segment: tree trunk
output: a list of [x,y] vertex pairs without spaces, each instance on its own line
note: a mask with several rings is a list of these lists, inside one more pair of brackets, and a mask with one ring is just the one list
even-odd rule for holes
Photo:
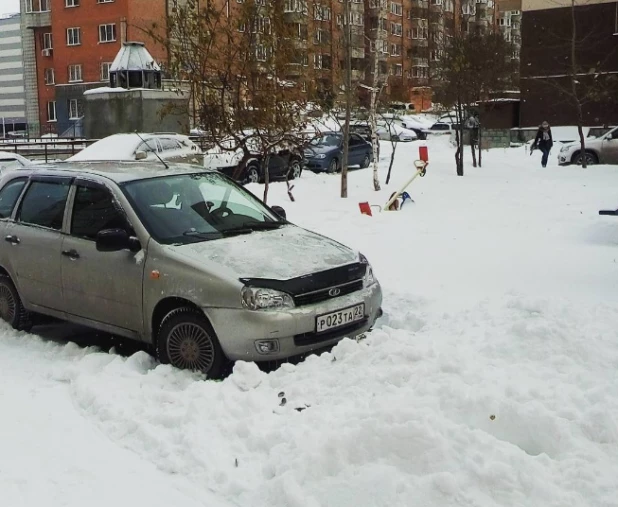
[[477,162],[475,146],[473,134],[473,132],[470,132],[470,144],[472,156],[472,164],[475,169],[477,166]]
[[576,52],[577,32],[575,6],[575,0],[571,0],[571,22],[572,26],[571,43],[571,65],[570,72],[571,90],[577,113],[577,124],[580,143],[580,150],[583,170],[587,168],[586,153],[585,139],[583,131],[583,115],[581,102],[579,98],[577,86],[577,67]]
[[343,154],[341,178],[341,198],[348,198],[348,183],[347,179],[349,152],[349,130],[351,115],[351,71],[350,30],[349,18],[350,16],[350,0],[344,0],[344,18],[343,22],[344,32],[344,47],[345,69],[345,118],[343,132]]
[[264,175],[264,180],[265,184],[263,198],[263,203],[267,203],[268,194],[269,188],[269,160],[270,156],[267,154],[262,155],[262,168]]
[[457,147],[455,156],[456,160],[456,170],[458,176],[464,176],[463,141],[463,115],[461,102],[458,98],[456,108],[456,117],[458,124],[456,131],[456,145]]
[[379,180],[378,165],[379,162],[377,153],[378,149],[377,120],[377,108],[379,80],[379,50],[382,44],[382,32],[379,24],[383,14],[383,6],[386,0],[379,0],[379,7],[378,26],[374,43],[374,55],[373,76],[371,92],[370,117],[372,143],[373,161],[373,185],[375,192],[381,189]]
[[479,123],[478,134],[478,163],[479,167],[482,167],[482,148],[481,150],[482,142],[482,130],[480,125]]

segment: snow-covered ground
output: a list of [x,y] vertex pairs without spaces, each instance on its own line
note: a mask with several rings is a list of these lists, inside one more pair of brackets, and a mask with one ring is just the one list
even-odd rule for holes
[[[291,221],[343,241],[367,254],[383,286],[385,316],[364,342],[343,341],[330,353],[265,374],[252,364],[239,363],[224,382],[203,382],[195,375],[161,366],[143,352],[127,357],[3,329],[0,338],[0,500],[1,506],[207,506],[280,507],[617,506],[618,497],[618,219],[597,216],[600,208],[618,208],[618,167],[558,168],[553,150],[549,167],[542,170],[537,152],[531,158],[523,148],[484,152],[483,168],[466,167],[465,178],[455,176],[453,150],[445,138],[428,140],[431,161],[426,178],[416,180],[409,190],[416,202],[396,211],[365,217],[358,212],[359,201],[381,204],[411,175],[418,143],[400,145],[391,184],[378,194],[371,189],[371,170],[351,171],[348,200],[338,199],[339,177],[306,173],[294,186],[295,203],[289,202],[283,184],[272,184],[269,203],[284,205]],[[381,178],[388,164],[389,143],[382,143]],[[261,196],[261,185],[251,189]]]

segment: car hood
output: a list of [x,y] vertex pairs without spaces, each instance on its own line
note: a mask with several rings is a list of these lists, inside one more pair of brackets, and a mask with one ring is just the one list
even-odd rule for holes
[[230,276],[237,278],[257,278],[277,280],[287,280],[357,262],[359,258],[358,253],[331,239],[290,224],[277,229],[266,231],[255,231],[249,234],[173,247],[177,252],[197,262],[206,262],[219,265],[227,269]]
[[304,149],[304,153],[306,157],[312,157],[319,154],[327,154],[338,150],[339,148],[335,146],[317,146],[315,147],[308,147]]
[[[604,139],[600,138],[592,137],[588,137],[585,141],[585,145],[592,148],[596,147],[600,147]],[[572,149],[578,149],[582,146],[579,141],[571,141],[573,142],[564,143],[562,147],[563,148],[571,150]]]

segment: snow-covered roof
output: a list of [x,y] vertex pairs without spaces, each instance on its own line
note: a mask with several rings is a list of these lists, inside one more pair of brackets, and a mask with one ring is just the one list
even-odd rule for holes
[[138,42],[125,42],[115,58],[110,68],[110,72],[125,71],[139,71],[143,70],[160,71],[160,67],[155,61],[152,56],[145,47],[144,43]]

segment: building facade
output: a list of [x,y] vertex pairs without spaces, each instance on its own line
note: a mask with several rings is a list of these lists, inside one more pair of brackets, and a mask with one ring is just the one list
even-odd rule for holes
[[103,86],[108,82],[110,65],[124,41],[133,40],[145,41],[156,59],[165,59],[165,51],[146,36],[145,30],[151,29],[153,23],[165,22],[168,5],[166,0],[21,0],[25,80],[26,78],[27,114],[33,136],[51,133],[68,136],[81,136],[81,119],[83,115],[83,92],[91,88]]
[[5,137],[8,133],[26,130],[26,113],[21,34],[20,14],[14,14],[0,17],[0,136]]
[[[555,125],[575,125],[577,121],[577,102],[581,105],[584,124],[588,126],[613,125],[618,124],[618,104],[615,99],[618,92],[618,5],[615,1],[601,0],[576,0],[574,10],[577,36],[573,39],[571,0],[522,0],[522,36],[520,82],[522,103],[520,124],[525,127],[534,126],[546,120]],[[573,42],[575,51],[576,64],[573,68],[571,56]],[[575,76],[576,92],[573,87],[571,75]]]

